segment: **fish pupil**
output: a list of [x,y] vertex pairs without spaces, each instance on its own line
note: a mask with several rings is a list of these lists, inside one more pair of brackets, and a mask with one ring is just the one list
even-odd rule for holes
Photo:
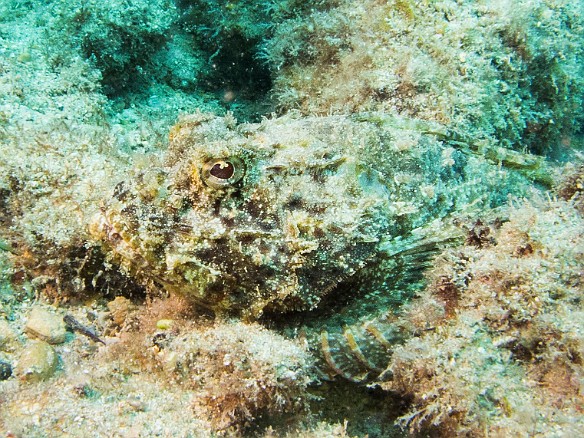
[[209,173],[213,176],[220,179],[228,179],[232,177],[235,171],[234,167],[232,163],[226,162],[219,162],[214,165],[211,169]]

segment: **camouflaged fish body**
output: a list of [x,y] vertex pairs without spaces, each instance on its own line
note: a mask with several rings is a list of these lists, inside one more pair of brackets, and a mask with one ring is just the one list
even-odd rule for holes
[[[391,344],[399,338],[391,317],[410,296],[423,269],[441,243],[453,237],[446,223],[453,213],[501,204],[510,192],[520,192],[525,179],[474,155],[461,152],[434,134],[426,134],[417,126],[400,121],[339,116],[306,118],[283,117],[252,125],[237,125],[232,118],[197,114],[183,118],[170,132],[170,147],[162,163],[140,172],[117,187],[90,228],[94,238],[102,244],[110,260],[147,287],[181,295],[217,313],[255,321],[264,315],[306,315],[310,340],[331,373],[351,378],[384,368]],[[332,316],[322,307],[343,309]]]

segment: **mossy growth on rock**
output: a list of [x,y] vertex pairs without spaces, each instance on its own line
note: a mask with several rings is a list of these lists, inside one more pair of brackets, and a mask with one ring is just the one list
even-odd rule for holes
[[203,393],[194,401],[193,408],[198,415],[208,416],[217,431],[240,431],[263,422],[276,426],[278,417],[283,419],[307,410],[307,386],[312,380],[310,369],[310,358],[301,346],[256,324],[229,323],[225,324],[220,323],[205,330],[197,330],[176,338],[166,349],[167,359],[173,366],[178,379]]
[[509,222],[479,222],[469,227],[469,238],[465,246],[446,251],[436,262],[427,291],[411,307],[405,318],[420,335],[397,347],[389,367],[392,378],[381,386],[410,400],[410,411],[401,417],[400,424],[411,431],[433,431],[441,436],[467,434],[478,436],[497,434],[518,435],[530,433],[545,434],[551,430],[560,429],[571,435],[578,435],[584,428],[581,413],[584,339],[582,335],[583,314],[581,306],[584,227],[582,217],[565,201],[541,201],[521,204],[509,210]]

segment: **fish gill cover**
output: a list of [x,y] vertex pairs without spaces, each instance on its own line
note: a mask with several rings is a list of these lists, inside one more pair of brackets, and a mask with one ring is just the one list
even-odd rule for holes
[[582,171],[583,23],[580,3],[543,1],[295,1],[130,0],[25,2],[6,0],[0,3],[0,431],[17,436],[95,435],[258,436],[576,435],[584,430],[582,411]]

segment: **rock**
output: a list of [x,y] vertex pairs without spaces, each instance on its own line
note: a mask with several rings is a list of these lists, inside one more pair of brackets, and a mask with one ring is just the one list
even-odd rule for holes
[[12,351],[15,344],[16,344],[17,338],[16,334],[7,321],[3,319],[0,319],[0,350],[7,351]]
[[124,297],[118,296],[114,300],[107,303],[107,306],[110,311],[110,314],[114,324],[119,327],[123,326],[128,316],[135,308],[135,307],[130,300]]
[[0,360],[0,381],[2,381],[8,379],[12,374],[12,367],[10,363]]
[[53,344],[59,344],[65,342],[66,336],[66,327],[63,318],[41,307],[34,307],[30,313],[25,329],[26,334],[34,338]]
[[56,370],[58,361],[57,355],[53,348],[48,343],[41,341],[34,341],[25,348],[20,357],[16,369],[16,373],[22,381],[35,382],[45,380],[52,376]]

